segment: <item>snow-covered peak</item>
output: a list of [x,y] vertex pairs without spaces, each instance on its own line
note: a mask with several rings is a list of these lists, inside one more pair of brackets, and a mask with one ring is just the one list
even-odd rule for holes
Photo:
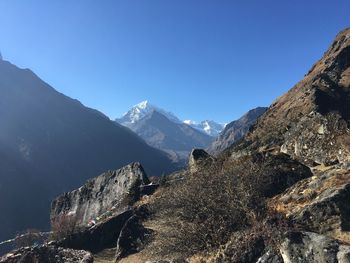
[[147,108],[149,104],[148,100],[144,100],[146,101],[143,101],[134,106],[135,107],[141,109],[146,109]]
[[195,121],[189,120],[184,120],[183,122],[188,125],[196,125],[197,123]]
[[156,111],[164,115],[169,119],[177,123],[181,122],[175,115],[149,103],[150,102],[146,100],[139,103],[134,106],[119,119],[115,120],[125,126],[129,126],[139,121],[140,120]]
[[142,119],[146,117],[151,115],[155,111],[156,111],[167,117],[170,120],[176,123],[184,123],[204,133],[216,137],[224,129],[225,125],[211,120],[206,120],[199,122],[194,121],[189,119],[182,121],[178,118],[172,113],[151,104],[148,100],[145,100],[135,105],[119,119],[116,119],[117,122],[121,124],[130,128],[136,123]]
[[219,133],[224,129],[225,125],[225,124],[214,122],[216,121],[209,120],[205,120],[198,123],[198,122],[190,120],[185,120],[184,123],[189,125],[194,128],[207,134],[211,136],[218,136]]

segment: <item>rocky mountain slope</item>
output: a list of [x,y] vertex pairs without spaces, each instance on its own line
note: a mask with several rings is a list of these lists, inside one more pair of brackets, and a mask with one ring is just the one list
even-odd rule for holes
[[226,125],[224,129],[214,141],[208,149],[209,152],[215,155],[219,154],[221,152],[242,138],[248,131],[250,127],[256,123],[256,120],[268,109],[265,107],[258,107],[249,111],[240,118]]
[[167,152],[172,156],[175,161],[181,161],[186,160],[190,151],[194,148],[206,148],[212,142],[213,138],[210,136],[184,123],[183,123],[172,114],[158,108],[146,102],[144,102],[137,105],[132,109],[122,118],[117,121],[128,127],[146,141],[150,145]]
[[10,237],[17,231],[24,230],[29,227],[40,228],[48,227],[49,220],[47,212],[51,199],[57,194],[81,185],[85,180],[108,169],[117,168],[134,161],[141,161],[153,176],[171,171],[174,167],[172,162],[165,153],[151,147],[135,134],[128,129],[110,120],[100,112],[86,107],[79,102],[61,94],[44,82],[29,69],[21,69],[4,60],[0,60],[0,116],[1,120],[0,131],[0,207],[2,216],[0,218],[0,240]]
[[317,62],[299,83],[273,103],[263,117],[259,119],[253,130],[246,136],[240,145],[230,151],[237,153],[275,149],[287,153],[304,162],[326,163],[327,164],[348,161],[350,148],[349,134],[350,110],[349,106],[350,98],[350,28],[340,32],[322,59]]

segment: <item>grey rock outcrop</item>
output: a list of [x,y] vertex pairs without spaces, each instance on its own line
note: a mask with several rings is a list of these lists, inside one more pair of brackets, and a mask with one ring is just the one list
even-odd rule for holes
[[139,217],[135,215],[127,220],[120,233],[117,243],[116,253],[115,257],[117,261],[122,258],[123,258],[131,254],[136,253],[143,249],[146,242],[148,238],[152,233],[152,231],[148,229],[144,228]]
[[54,223],[55,220],[60,220],[60,217],[70,217],[75,218],[78,225],[81,226],[88,226],[89,222],[93,221],[95,224],[107,217],[117,215],[125,210],[128,205],[126,201],[127,198],[138,198],[134,196],[130,197],[130,195],[138,193],[131,193],[132,189],[136,189],[142,186],[149,184],[148,178],[142,167],[139,163],[133,163],[115,171],[109,171],[95,178],[91,179],[84,185],[78,189],[68,193],[66,193],[58,197],[52,202],[51,211],[51,219]]
[[42,246],[28,247],[19,249],[12,252],[0,258],[0,263],[93,263],[93,258],[92,254],[86,251],[80,250],[67,249],[53,245],[40,245]]
[[290,232],[284,241],[281,245],[280,250],[281,255],[283,259],[283,263],[346,263],[350,262],[350,247],[341,244],[337,241],[328,237],[314,233],[310,232]]
[[332,113],[325,116],[313,111],[309,114],[300,118],[299,122],[292,123],[288,130],[284,135],[284,143],[281,147],[281,151],[290,155],[293,157],[311,165],[315,163],[329,165],[341,162],[347,161],[349,157],[348,144],[348,138],[350,137],[350,133],[347,127],[347,123],[343,120],[339,114]]
[[245,242],[239,243],[241,240],[233,240],[227,243],[220,252],[211,262],[220,263],[224,263],[228,262],[233,263],[350,263],[350,247],[336,240],[323,235],[312,232],[295,231],[291,231],[284,234],[281,242],[273,249],[265,244],[263,238],[258,236],[252,236],[250,242]]
[[75,249],[81,249],[89,251],[96,253],[101,251],[104,249],[114,247],[116,246],[118,238],[123,227],[129,218],[133,216],[133,210],[129,210],[112,217],[105,220],[101,222],[96,225],[89,228],[82,229],[68,236],[64,239],[58,242],[59,245],[63,247]]
[[325,171],[314,171],[315,176],[303,180],[290,187],[287,191],[271,200],[269,205],[279,212],[284,214],[295,222],[311,230],[322,234],[326,234],[346,241],[350,241],[349,229],[350,231],[350,208],[349,204],[350,198],[350,171],[335,167]]
[[188,163],[189,169],[191,173],[194,173],[198,171],[206,166],[207,166],[214,162],[214,158],[204,150],[202,149],[193,149],[190,154]]

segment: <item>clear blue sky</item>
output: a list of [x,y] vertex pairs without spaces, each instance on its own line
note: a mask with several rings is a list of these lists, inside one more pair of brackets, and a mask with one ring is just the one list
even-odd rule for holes
[[224,122],[237,118],[246,111],[259,105],[266,106],[294,85],[323,53],[340,29],[350,26],[350,0],[273,0],[132,0],[0,0],[0,49],[5,59],[21,67],[30,68],[59,91],[79,100],[88,106],[98,109],[112,118],[118,117],[130,107],[140,101],[147,99],[152,103],[169,110],[184,119],[212,119]]

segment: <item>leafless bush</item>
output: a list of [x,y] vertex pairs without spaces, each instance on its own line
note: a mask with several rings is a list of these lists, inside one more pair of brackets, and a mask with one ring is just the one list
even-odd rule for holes
[[51,221],[51,230],[52,232],[51,239],[56,240],[61,240],[69,236],[74,233],[78,229],[77,218],[75,215],[69,215],[63,214],[56,217],[56,218]]
[[267,211],[265,220],[259,220],[253,225],[241,231],[234,232],[227,243],[217,250],[214,257],[210,262],[220,263],[229,262],[235,263],[256,262],[261,255],[267,250],[268,250],[278,257],[279,257],[279,246],[283,238],[284,234],[287,230],[296,229],[291,222],[282,216],[273,211]]
[[153,209],[155,212],[155,219],[154,223],[157,227],[158,234],[150,250],[159,255],[168,255],[175,252],[184,255],[190,255],[215,248],[227,242],[234,231],[242,230],[249,226],[254,224],[261,216],[264,210],[264,201],[258,188],[259,185],[256,177],[249,178],[226,173],[221,173],[219,168],[214,166],[204,172],[198,173],[187,178],[184,182],[173,187],[163,188],[161,196],[153,203]]
[[[279,231],[282,220],[279,216],[266,208],[266,199],[278,193],[308,174],[308,169],[283,155],[277,156],[258,154],[254,156],[248,156],[230,161],[218,161],[214,164],[201,170],[196,174],[187,177],[183,182],[162,188],[152,205],[154,213],[154,220],[150,222],[155,227],[157,234],[149,249],[150,253],[161,256],[173,254],[185,256],[189,256],[207,251],[214,251],[231,240],[234,235],[241,233],[240,238],[247,242],[241,242],[242,248],[247,247],[255,240],[257,236],[264,236],[264,241],[272,244],[279,239]],[[277,231],[268,230],[273,229]]]

